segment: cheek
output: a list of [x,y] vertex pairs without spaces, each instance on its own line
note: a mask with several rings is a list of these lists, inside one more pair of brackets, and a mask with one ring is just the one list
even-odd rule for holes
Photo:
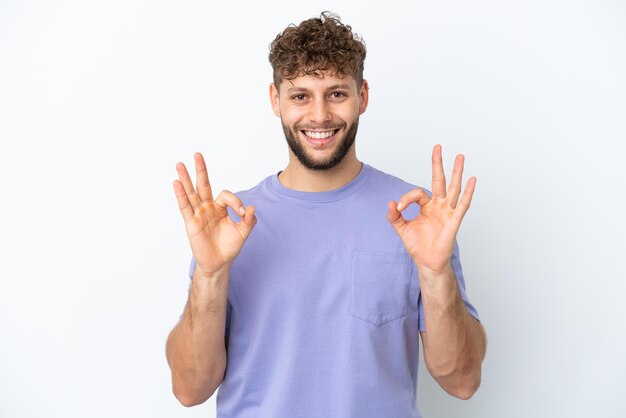
[[335,115],[345,121],[350,121],[355,119],[361,114],[360,109],[358,103],[353,104],[355,105],[348,107],[350,108],[343,108],[339,110],[336,111]]
[[304,117],[304,113],[298,109],[287,108],[283,108],[279,111],[281,111],[281,116],[284,123],[290,126],[292,126],[302,121]]

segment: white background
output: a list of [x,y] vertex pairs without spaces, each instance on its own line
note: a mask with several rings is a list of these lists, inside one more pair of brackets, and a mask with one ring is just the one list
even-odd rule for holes
[[186,299],[190,251],[171,185],[177,160],[191,164],[194,151],[205,153],[214,189],[244,190],[286,165],[287,151],[279,122],[271,113],[267,94],[272,71],[267,61],[268,43],[286,26],[332,9],[366,39],[368,50],[365,75],[371,86],[370,108],[362,117],[357,141],[360,160],[414,183],[430,187],[430,154],[433,144],[442,142],[448,173],[455,153],[466,154],[466,174],[478,176],[477,193],[458,237],[470,297],[479,311],[490,340],[481,390],[465,403],[446,396],[422,369],[418,399],[426,417],[624,417],[626,361],[624,258],[626,225],[623,216],[626,138],[626,5],[623,1],[581,0],[389,2],[374,7],[355,0],[303,5],[296,1],[236,2],[119,0],[106,2],[1,0],[0,5],[0,376],[0,417],[212,417],[215,400],[187,410],[172,397],[164,351],[165,337],[178,319]]

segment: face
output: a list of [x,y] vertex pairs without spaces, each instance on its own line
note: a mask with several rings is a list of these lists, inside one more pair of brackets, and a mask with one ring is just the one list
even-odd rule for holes
[[312,76],[304,76],[291,80],[283,80],[279,88],[272,84],[269,89],[274,113],[281,118],[282,125],[285,136],[292,153],[304,167],[314,170],[328,170],[339,164],[352,149],[357,132],[359,116],[366,110],[368,99],[368,88],[366,80],[357,88],[356,81],[350,76],[339,78],[325,74],[323,78]]

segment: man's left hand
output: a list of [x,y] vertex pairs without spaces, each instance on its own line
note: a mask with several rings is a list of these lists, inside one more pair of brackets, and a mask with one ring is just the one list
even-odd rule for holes
[[[469,208],[476,184],[476,177],[471,177],[468,181],[460,201],[462,176],[464,163],[464,155],[457,155],[455,161],[450,184],[446,193],[446,181],[443,168],[441,145],[434,145],[432,157],[432,198],[428,195],[424,189],[416,188],[403,195],[399,200],[390,202],[387,218],[402,240],[408,253],[413,259],[418,269],[426,270],[435,275],[442,274],[450,269],[450,261],[455,242],[456,236],[463,218]],[[421,206],[419,215],[413,219],[407,220],[403,217],[401,212],[414,202]]]

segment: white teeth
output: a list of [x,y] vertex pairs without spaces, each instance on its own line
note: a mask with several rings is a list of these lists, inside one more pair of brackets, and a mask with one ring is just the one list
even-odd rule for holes
[[326,131],[322,132],[316,131],[304,131],[305,134],[309,137],[315,139],[324,139],[328,138],[333,135],[335,132],[334,130],[332,131]]

